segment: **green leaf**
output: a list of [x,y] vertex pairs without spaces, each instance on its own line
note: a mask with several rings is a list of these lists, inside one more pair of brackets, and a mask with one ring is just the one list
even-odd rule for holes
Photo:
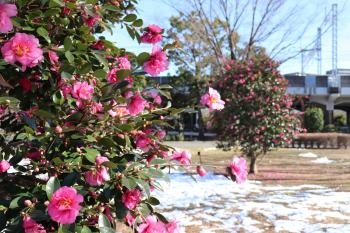
[[51,199],[52,195],[56,190],[60,188],[60,184],[58,179],[55,177],[51,177],[48,181],[46,185],[46,193],[49,200]]
[[170,92],[168,91],[159,90],[159,93],[167,98],[171,100],[172,99],[171,96]]
[[58,233],[70,233],[75,232],[75,224],[60,224],[60,226],[58,230]]
[[110,228],[111,226],[111,225],[108,219],[105,215],[101,213],[99,216],[98,221],[98,225],[99,229],[102,228]]
[[166,162],[164,159],[156,158],[154,159],[150,162],[150,165],[152,165],[165,164]]
[[62,91],[58,91],[55,93],[54,94],[52,98],[53,98],[53,101],[55,104],[62,105],[65,101]]
[[118,165],[115,163],[108,161],[107,162],[103,162],[102,165],[111,169],[115,169],[118,168]]
[[143,25],[143,20],[142,19],[138,19],[133,22],[133,26],[138,27],[144,26]]
[[32,113],[36,116],[44,120],[51,120],[56,119],[56,116],[52,113],[45,110],[39,109],[40,110],[36,110]]
[[65,54],[65,56],[69,62],[69,63],[73,64],[71,63],[74,63],[74,59],[75,59],[73,55],[70,51],[66,51]]
[[20,102],[20,100],[16,99],[17,98],[6,96],[2,96],[4,97],[0,97],[0,104],[8,104],[12,106],[15,106],[19,104]]
[[134,39],[135,39],[135,31],[131,28],[128,26],[126,26],[127,31],[131,38]]
[[96,53],[94,53],[94,55],[96,58],[103,66],[108,67],[108,60],[107,62],[106,58],[102,57],[100,54]]
[[72,76],[73,75],[67,72],[63,71],[62,73],[61,71],[61,77],[65,79],[70,79]]
[[121,10],[117,7],[112,5],[106,4],[108,5],[104,5],[103,8],[103,9],[111,11],[115,11],[116,12]]
[[174,88],[170,85],[166,84],[163,84],[159,86],[159,89],[172,89]]
[[114,84],[115,89],[120,89],[125,87],[129,85],[130,83],[128,81],[124,80],[125,81],[120,82],[115,85]]
[[78,71],[79,74],[85,74],[89,73],[92,67],[91,64],[87,64],[89,63],[82,65],[80,69]]
[[139,206],[139,210],[140,210],[143,216],[148,216],[151,212],[151,211],[148,205],[144,203],[141,203]]
[[41,27],[38,27],[40,28],[36,28],[38,29],[36,30],[38,34],[44,38],[48,43],[51,43],[50,37],[48,32],[45,28]]
[[98,141],[99,143],[99,144],[103,145],[107,147],[113,147],[117,146],[115,142],[110,138],[106,137],[103,138]]
[[82,231],[81,229],[81,233],[92,233],[92,232],[88,226],[83,226]]
[[50,0],[50,5],[49,6],[51,7],[56,5],[57,7],[57,5],[63,7],[64,5],[64,3],[60,0]]
[[138,17],[134,14],[130,14],[126,16],[123,18],[123,21],[128,22],[132,22],[136,20],[137,18]]
[[72,40],[67,36],[64,40],[64,47],[65,51],[67,51],[71,50],[72,46]]
[[120,79],[124,79],[129,76],[130,76],[131,72],[131,70],[127,70],[123,69],[121,71],[120,69],[117,73],[117,77]]
[[146,52],[142,52],[144,53],[140,53],[137,57],[137,59],[136,59],[138,64],[141,66],[150,58],[150,54]]
[[94,73],[94,76],[101,79],[105,79],[107,75],[107,72],[105,70],[101,69],[98,70],[97,69]]
[[160,203],[160,202],[157,198],[153,197],[149,197],[151,198],[148,198],[147,202],[152,205],[159,205]]
[[129,132],[133,130],[133,126],[129,124],[121,124],[123,125],[118,125],[117,129],[118,128],[121,132]]
[[12,209],[18,208],[20,206],[19,203],[20,200],[23,199],[23,196],[21,196],[14,198],[10,203],[9,208]]
[[96,157],[100,155],[100,152],[98,150],[90,148],[86,148],[84,149],[86,153],[85,155],[88,160],[92,163],[95,163]]
[[109,227],[100,227],[99,229],[100,233],[115,233],[117,232],[113,229]]
[[133,189],[138,186],[137,185],[137,184],[134,178],[133,177],[129,177],[123,176],[121,181],[123,186],[124,186],[128,189]]
[[168,219],[167,221],[166,217],[165,217],[161,214],[156,212],[154,213],[160,221],[164,223],[168,223]]
[[139,179],[135,180],[137,181],[137,184],[141,186],[143,190],[146,194],[148,196],[150,196],[150,188],[149,183],[144,181],[145,180]]
[[170,114],[173,115],[175,115],[184,111],[186,110],[183,108],[179,109],[176,109],[172,110]]

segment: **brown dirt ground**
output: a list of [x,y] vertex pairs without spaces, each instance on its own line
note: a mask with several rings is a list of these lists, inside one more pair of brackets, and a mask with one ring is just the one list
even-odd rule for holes
[[[259,173],[256,175],[249,175],[249,180],[258,180],[271,185],[293,185],[310,184],[323,185],[341,191],[350,191],[350,150],[342,149],[302,149],[282,148],[269,152],[258,159],[258,167]],[[197,153],[200,152],[203,166],[207,165],[206,169],[219,173],[225,173],[225,167],[234,156],[240,156],[241,152],[237,150],[227,151],[222,151],[214,148],[208,149],[201,147],[195,148],[182,146],[181,149],[188,149],[192,154],[192,164],[200,163]],[[298,156],[299,154],[309,152],[318,155],[318,158],[326,156],[330,160],[334,160],[335,162],[328,164],[311,163],[317,158],[307,158]]]

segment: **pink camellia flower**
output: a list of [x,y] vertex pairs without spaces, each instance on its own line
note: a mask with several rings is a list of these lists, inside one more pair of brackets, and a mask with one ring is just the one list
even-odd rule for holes
[[125,218],[125,220],[129,226],[132,226],[133,225],[135,221],[135,217],[130,214],[130,213],[129,211]]
[[114,83],[118,82],[117,73],[118,69],[116,68],[114,68],[110,70],[107,75],[107,79],[109,83]]
[[166,131],[162,130],[161,130],[159,131],[158,131],[156,135],[159,140],[161,140],[165,138],[166,136]]
[[166,232],[167,233],[181,233],[181,229],[178,222],[175,220],[170,221],[169,223],[165,224]]
[[124,193],[123,193],[122,197],[122,201],[126,208],[130,209],[134,209],[139,202],[140,202],[142,195],[140,191],[141,190],[135,189],[131,189],[133,190],[129,190]]
[[74,223],[76,218],[78,215],[81,208],[79,204],[84,200],[83,196],[77,193],[77,190],[71,187],[63,186],[54,192],[49,203],[48,208],[48,213],[52,220],[62,224],[70,224]]
[[4,13],[9,17],[13,17],[17,15],[17,8],[15,4],[10,4],[0,3],[0,13]]
[[7,171],[10,167],[11,166],[10,163],[9,164],[6,160],[2,160],[0,163],[0,173],[4,173],[7,172]]
[[165,53],[163,52],[161,47],[157,46],[153,46],[152,52],[150,57],[149,60],[144,63],[144,70],[149,74],[154,76],[158,75],[162,72],[166,70],[169,64],[168,59]]
[[86,82],[87,81],[81,82],[78,81],[74,83],[72,88],[71,93],[73,97],[73,98],[77,99],[81,99],[86,100],[88,101],[92,99],[92,95],[94,92],[94,88]]
[[43,51],[39,47],[39,40],[35,37],[33,35],[29,35],[24,33],[16,33],[15,36],[5,43],[1,50],[4,60],[11,64],[18,62],[22,65],[22,71],[25,71],[27,67],[34,67],[38,65],[43,59]]
[[46,233],[46,231],[44,227],[40,224],[39,224],[35,221],[29,216],[25,216],[23,220],[23,224],[22,226],[24,230],[24,233]]
[[180,164],[185,165],[190,165],[191,155],[188,151],[185,150],[185,151],[180,152],[176,151],[174,152],[172,157],[171,160],[175,160],[179,162]]
[[116,58],[117,64],[118,62],[118,67],[121,71],[121,69],[127,70],[130,70],[131,68],[131,64],[127,55],[123,56],[121,56]]
[[230,168],[233,175],[235,176],[236,180],[237,183],[241,183],[245,181],[247,178],[247,171],[246,160],[243,158],[241,158],[235,157],[229,165]]
[[59,58],[56,52],[52,51],[49,51],[48,53],[49,59],[51,64],[54,64],[58,62]]
[[31,91],[32,89],[32,84],[31,82],[28,78],[24,77],[20,79],[19,83],[24,93],[27,93]]
[[145,222],[138,226],[137,231],[139,233],[167,233],[167,231],[164,223],[161,222],[157,220],[155,216],[148,216],[145,221]]
[[222,100],[221,99],[220,95],[215,89],[211,88],[210,87],[208,93],[204,94],[201,98],[200,102],[202,105],[206,105],[208,106],[210,111],[217,110],[222,110],[224,107],[225,102]]
[[9,17],[4,13],[0,13],[0,32],[2,33],[6,33],[12,30],[13,29],[13,25],[11,20],[10,17]]
[[109,161],[107,157],[99,156],[97,156],[95,160],[96,166],[97,166],[97,170],[95,171],[89,171],[84,174],[85,175],[85,179],[88,184],[92,186],[98,186],[102,185],[105,181],[109,181],[110,180],[110,176],[108,172],[109,170],[109,168],[102,166],[102,163]]
[[[109,83],[115,83],[119,81],[117,76],[117,72],[121,70],[130,70],[131,68],[131,64],[129,60],[127,54],[126,56],[116,57],[117,67],[110,70],[108,74],[107,75],[107,79]],[[131,79],[133,79],[128,77],[124,79],[127,80],[130,82]]]
[[152,140],[143,133],[139,133],[141,134],[137,134],[135,138],[135,143],[137,147],[145,151],[148,151],[149,147],[152,143]]
[[162,40],[162,36],[161,34],[163,30],[163,29],[156,25],[149,25],[144,33],[141,37],[141,42],[143,43],[147,43],[154,44]]
[[99,40],[95,42],[91,47],[97,50],[104,50],[105,49],[104,42],[101,40]]
[[169,156],[169,151],[165,151],[161,150],[159,151],[159,155],[163,157],[164,158],[168,158]]
[[196,170],[200,177],[201,176],[202,177],[206,175],[207,173],[205,169],[201,166],[197,166],[196,169]]
[[135,116],[144,110],[146,106],[149,103],[146,100],[141,97],[139,93],[136,94],[136,95],[131,98],[131,102],[127,105],[127,109],[128,109],[130,115]]
[[93,28],[98,21],[101,20],[101,16],[97,14],[92,17],[85,19],[85,23],[88,27]]
[[0,3],[0,32],[2,33],[6,33],[12,30],[13,29],[13,25],[11,20],[10,17],[13,17],[17,15],[17,8],[15,4],[12,4]]
[[94,114],[98,113],[103,112],[103,105],[99,102],[100,103],[93,102],[91,108],[91,112]]
[[112,109],[110,109],[109,111],[108,109],[108,113],[112,118],[113,116],[113,118],[118,116],[118,113]]
[[153,98],[154,103],[155,103],[159,105],[162,103],[162,100],[160,96],[157,91],[153,90],[151,91],[145,93],[145,94],[150,97]]
[[118,117],[120,118],[129,114],[129,112],[127,108],[128,107],[123,105],[119,105],[114,108],[108,111],[109,114],[113,117]]

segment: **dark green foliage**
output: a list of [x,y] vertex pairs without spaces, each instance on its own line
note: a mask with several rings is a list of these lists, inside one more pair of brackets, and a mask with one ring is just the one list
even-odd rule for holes
[[304,125],[308,132],[320,132],[323,130],[324,126],[324,114],[322,109],[317,107],[310,107],[306,109],[304,115]]

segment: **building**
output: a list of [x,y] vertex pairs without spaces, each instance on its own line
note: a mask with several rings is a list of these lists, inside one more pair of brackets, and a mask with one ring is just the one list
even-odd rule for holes
[[318,105],[325,110],[325,119],[327,124],[332,123],[333,115],[334,110],[342,110],[346,112],[348,117],[350,114],[350,69],[339,69],[335,72],[331,71],[327,71],[326,75],[306,74],[295,73],[285,74],[284,77],[289,81],[287,91],[287,93],[294,95],[301,96],[309,96],[309,102]]

